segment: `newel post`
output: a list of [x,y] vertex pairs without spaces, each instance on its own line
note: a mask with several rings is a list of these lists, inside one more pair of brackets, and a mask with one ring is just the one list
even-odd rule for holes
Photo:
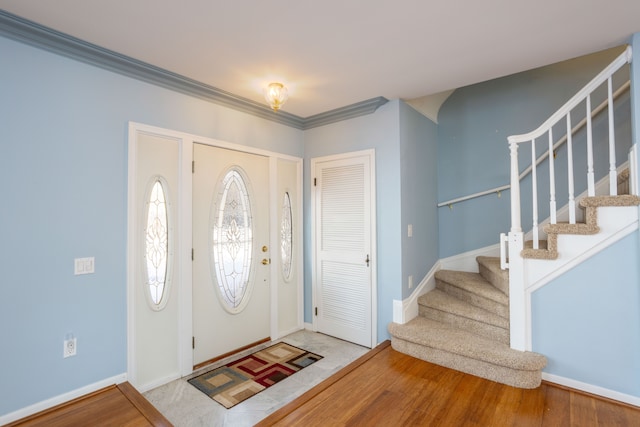
[[524,263],[521,255],[524,245],[524,238],[521,225],[520,194],[518,159],[518,147],[516,142],[510,142],[511,164],[510,178],[511,200],[511,230],[508,237],[509,247],[509,272],[510,348],[522,351],[527,349],[526,308],[524,281]]

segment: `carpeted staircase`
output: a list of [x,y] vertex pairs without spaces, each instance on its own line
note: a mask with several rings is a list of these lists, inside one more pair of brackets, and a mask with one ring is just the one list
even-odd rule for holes
[[501,270],[499,258],[487,257],[477,257],[480,273],[441,270],[436,273],[436,288],[419,297],[419,316],[405,324],[390,323],[389,328],[392,346],[396,350],[420,359],[501,383],[522,388],[537,388],[541,381],[541,370],[546,364],[546,357],[535,353],[512,350],[509,346],[509,327],[508,272]]
[[[541,381],[541,372],[546,364],[546,358],[540,354],[513,350],[509,346],[510,337],[509,324],[509,272],[501,270],[499,258],[487,257],[476,257],[480,273],[440,270],[435,275],[437,287],[418,298],[419,316],[405,324],[391,323],[388,328],[392,337],[391,342],[394,349],[420,359],[494,381],[520,388],[537,388]],[[533,249],[530,241],[520,255],[526,258],[554,260],[558,258],[558,234],[594,234],[600,231],[598,224],[598,207],[624,207],[640,205],[640,197],[629,194],[629,170],[625,169],[618,176],[618,196],[599,196],[582,198],[579,204],[584,211],[584,223],[571,224],[561,223],[544,226],[547,240],[540,240],[539,249]]]

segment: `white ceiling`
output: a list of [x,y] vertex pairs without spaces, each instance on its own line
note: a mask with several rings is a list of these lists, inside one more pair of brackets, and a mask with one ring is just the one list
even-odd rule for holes
[[290,98],[283,109],[302,118],[379,96],[410,100],[594,52],[625,43],[631,34],[640,30],[640,0],[630,0],[268,0],[0,0],[0,8],[48,27],[249,99],[263,103],[262,87],[272,81],[280,81],[289,87]]

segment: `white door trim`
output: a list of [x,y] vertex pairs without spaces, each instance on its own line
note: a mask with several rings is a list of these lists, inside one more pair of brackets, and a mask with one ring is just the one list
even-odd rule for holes
[[[377,246],[377,224],[376,213],[377,209],[376,194],[376,177],[375,149],[364,150],[313,158],[310,159],[310,177],[309,190],[311,197],[311,210],[310,214],[311,222],[311,238],[312,258],[311,266],[312,288],[312,309],[317,306],[319,297],[317,294],[317,270],[316,266],[317,256],[316,244],[317,240],[316,213],[316,188],[313,182],[317,163],[365,156],[369,156],[370,166],[371,198],[371,255],[370,259],[371,277],[371,349],[377,344]],[[317,316],[312,311],[312,331],[318,331]]]
[[[134,237],[140,232],[133,208],[137,202],[137,196],[134,191],[136,167],[136,134],[143,133],[179,140],[180,150],[179,158],[178,223],[181,231],[178,237],[176,259],[179,264],[180,274],[173,285],[177,288],[179,301],[178,328],[179,356],[179,372],[176,377],[186,376],[193,372],[192,338],[193,334],[192,321],[192,268],[191,259],[192,237],[192,178],[193,144],[197,143],[264,156],[274,159],[284,159],[298,163],[298,199],[299,224],[302,224],[303,199],[302,194],[302,158],[201,136],[129,121],[128,126],[128,184],[127,235],[127,377],[135,383],[136,373],[135,366],[135,331],[134,327],[135,311],[133,295],[135,280],[132,267],[137,260],[134,248]],[[298,316],[299,329],[303,329],[303,267],[303,233],[300,226],[297,235],[299,243],[296,255],[296,267],[302,273],[298,284],[299,298]],[[271,232],[269,246],[278,247],[277,233]],[[272,316],[271,332],[273,340],[280,334],[274,325]],[[272,197],[270,211],[277,209],[277,197]],[[164,378],[160,382],[168,382],[176,378]],[[272,312],[277,311],[277,307],[272,307]],[[151,388],[162,384],[154,383]]]

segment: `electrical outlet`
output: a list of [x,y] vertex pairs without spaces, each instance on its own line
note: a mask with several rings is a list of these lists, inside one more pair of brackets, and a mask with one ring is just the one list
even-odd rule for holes
[[411,276],[408,276],[408,287],[410,290],[413,286],[413,275],[409,275]]
[[77,339],[75,337],[64,340],[63,358],[72,357],[70,356],[75,356],[77,351]]

